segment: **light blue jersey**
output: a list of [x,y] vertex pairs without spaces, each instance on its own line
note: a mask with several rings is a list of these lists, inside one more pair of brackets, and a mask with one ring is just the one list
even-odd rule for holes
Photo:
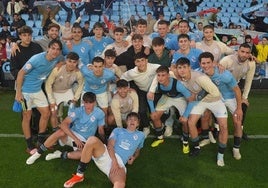
[[104,68],[102,76],[98,77],[95,76],[92,70],[89,70],[87,66],[82,64],[81,71],[85,79],[84,90],[84,91],[88,92],[92,92],[95,94],[99,94],[103,93],[107,91],[107,86],[111,81],[115,81],[116,79],[114,72],[108,69]]
[[89,64],[91,64],[90,51],[90,47],[88,43],[86,42],[81,41],[79,44],[72,44],[72,50],[69,50],[69,49],[66,44],[63,45],[63,49],[62,51],[63,55],[67,55],[70,51],[75,52],[79,55],[80,59],[81,62],[86,65]]
[[218,67],[217,69],[215,66],[213,76],[210,77],[213,82],[218,88],[220,91],[222,95],[223,99],[231,99],[235,98],[235,94],[233,90],[233,88],[237,86],[237,83],[235,79],[230,71],[226,70],[222,73],[219,73]]
[[[165,47],[170,50],[178,50],[178,48],[177,35],[169,33],[164,37],[166,38],[162,38],[165,40]],[[150,38],[152,39],[156,37],[160,37],[159,34],[160,33],[155,32],[151,34]]]
[[141,149],[143,146],[145,138],[145,136],[143,132],[137,130],[133,132],[131,132],[124,128],[115,128],[112,132],[109,138],[115,140],[115,144],[114,148],[115,152],[116,153],[120,156],[124,164],[126,164],[129,158],[134,154],[137,149]]
[[60,56],[50,61],[49,62],[46,58],[47,52],[42,52],[31,57],[26,63],[23,67],[22,69],[26,72],[22,86],[22,92],[29,93],[35,93],[41,90],[41,86],[57,63],[61,60],[61,56]]
[[112,38],[108,37],[102,37],[102,39],[100,41],[96,40],[95,36],[90,36],[92,37],[86,37],[83,39],[84,41],[88,40],[90,45],[90,62],[91,62],[93,58],[97,56],[101,57],[102,54],[107,45],[108,45],[114,42],[114,40]]
[[71,118],[72,122],[71,130],[75,131],[77,133],[87,140],[89,136],[94,136],[96,132],[98,127],[106,125],[105,124],[105,115],[103,111],[98,107],[95,106],[93,110],[90,114],[88,114],[85,112],[85,108],[84,106],[80,106],[82,107],[75,108],[70,111],[69,110],[68,117]]
[[181,53],[175,52],[173,55],[173,57],[172,64],[176,64],[177,60],[182,57],[185,57],[190,60],[190,65],[193,70],[195,70],[199,68],[200,67],[198,59],[199,55],[203,52],[199,49],[193,48],[191,48],[189,53],[186,55],[185,55]]

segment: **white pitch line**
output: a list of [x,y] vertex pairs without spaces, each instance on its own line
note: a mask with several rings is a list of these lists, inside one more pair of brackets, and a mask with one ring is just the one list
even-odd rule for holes
[[[0,138],[22,138],[25,137],[21,134],[0,134]],[[268,137],[268,135],[249,135],[247,136],[251,139],[267,139]],[[178,139],[182,137],[178,135],[173,135],[167,138],[169,138]],[[148,138],[154,138],[154,135],[149,135]],[[229,138],[233,138],[233,135],[229,135]]]

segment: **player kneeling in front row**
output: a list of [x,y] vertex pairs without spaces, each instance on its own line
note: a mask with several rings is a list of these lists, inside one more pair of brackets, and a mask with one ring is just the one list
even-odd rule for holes
[[125,163],[132,164],[138,156],[145,140],[145,136],[143,132],[137,130],[139,123],[140,119],[138,113],[132,112],[127,115],[127,128],[115,128],[109,137],[108,144],[107,148],[98,138],[93,136],[88,138],[83,150],[80,162],[78,166],[76,175],[73,175],[73,177],[64,183],[64,187],[71,187],[75,184],[84,180],[84,173],[88,164],[92,158],[100,170],[108,176],[114,187],[121,188],[125,187],[126,177],[126,170]]
[[68,145],[74,148],[74,151],[70,152],[64,151],[66,152],[55,151],[54,153],[46,155],[46,160],[49,160],[57,158],[70,159],[80,159],[83,147],[85,143],[90,136],[94,136],[98,128],[98,133],[100,136],[100,138],[104,138],[104,112],[100,108],[96,107],[96,95],[91,92],[86,92],[83,97],[84,106],[78,108],[70,109],[67,117],[63,121],[60,125],[60,129],[47,138],[47,140],[40,147],[37,152],[27,159],[26,164],[30,165],[34,163],[48,148],[52,146],[59,140],[60,145]]

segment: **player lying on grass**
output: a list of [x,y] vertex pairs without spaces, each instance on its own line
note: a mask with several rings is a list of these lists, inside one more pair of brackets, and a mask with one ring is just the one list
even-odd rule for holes
[[145,136],[143,132],[137,130],[140,120],[139,116],[136,112],[132,112],[127,115],[126,125],[127,123],[127,128],[115,128],[111,134],[109,138],[107,148],[96,136],[89,137],[83,149],[81,158],[77,169],[77,173],[70,179],[64,183],[64,187],[70,188],[75,184],[84,180],[84,173],[88,164],[92,158],[100,170],[107,175],[110,180],[113,184],[115,188],[121,188],[125,187],[126,181],[126,168],[125,164],[127,163],[131,165],[138,156],[145,140]]

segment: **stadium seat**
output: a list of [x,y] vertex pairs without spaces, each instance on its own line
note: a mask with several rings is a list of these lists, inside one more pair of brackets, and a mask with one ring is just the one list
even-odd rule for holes
[[214,5],[214,3],[212,2],[208,2],[207,1],[206,6],[211,7],[215,6]]
[[216,2],[214,3],[215,7],[222,7],[222,3],[220,2]]
[[84,14],[83,14],[81,19],[81,23],[82,22],[88,21],[90,17],[88,16],[90,15]]
[[33,31],[32,36],[34,39],[39,36],[41,35],[40,28],[32,28]]
[[243,2],[238,2],[237,5],[238,7],[243,8],[245,7],[245,3]]
[[227,10],[229,13],[233,13],[235,10],[235,8],[233,7],[228,7]]
[[115,11],[119,11],[119,5],[117,5],[113,4],[112,10]]
[[230,7],[237,7],[237,3],[235,2],[230,2]]
[[231,22],[235,23],[236,24],[240,22],[240,17],[236,16],[236,17],[231,16],[230,18]]
[[142,5],[136,5],[136,9],[138,13],[139,12],[144,11],[144,6]]
[[220,18],[222,23],[225,23],[225,26],[227,23],[228,25],[230,20],[229,17],[224,16]]
[[34,24],[34,21],[32,20],[24,20],[26,21],[26,25],[32,28],[33,28]]
[[35,20],[35,23],[34,24],[36,28],[42,28],[42,24],[41,20]]
[[98,15],[91,15],[90,17],[90,21],[97,22],[99,22],[100,18],[100,16]]
[[229,8],[229,3],[227,2],[223,2],[221,6],[224,7]]
[[115,22],[119,22],[120,18],[119,16],[115,15],[111,15],[110,20],[113,20]]
[[29,20],[29,15],[27,14],[21,14],[21,18],[26,21]]

